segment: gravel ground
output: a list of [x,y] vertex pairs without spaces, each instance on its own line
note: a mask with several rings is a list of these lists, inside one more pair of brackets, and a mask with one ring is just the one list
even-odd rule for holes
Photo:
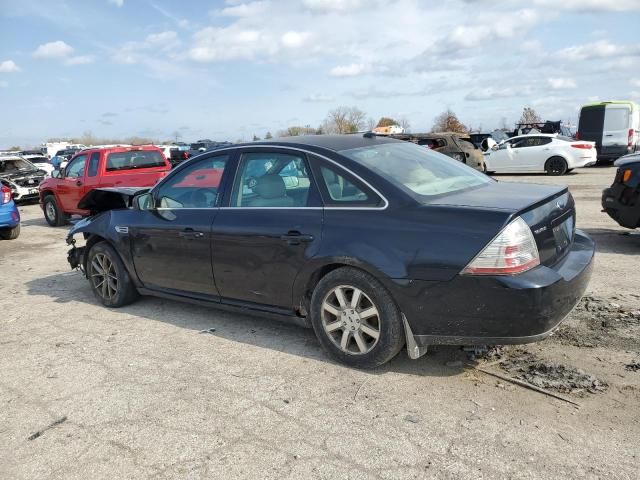
[[[569,184],[578,208],[578,225],[597,240],[596,266],[587,296],[554,337],[530,346],[494,349],[487,357],[469,363],[460,349],[439,347],[417,361],[410,361],[404,352],[387,365],[374,371],[356,371],[331,362],[321,351],[311,331],[271,320],[152,298],[115,311],[98,306],[81,274],[68,270],[64,240],[66,228],[48,228],[37,205],[22,206],[23,230],[19,240],[0,243],[0,479],[73,478],[83,479],[146,478],[356,479],[479,478],[638,478],[640,459],[640,354],[639,237],[627,235],[600,210],[600,191],[612,181],[613,168],[584,169],[562,178],[541,176],[498,176],[501,181]],[[529,381],[577,404],[578,406],[476,370],[476,366],[497,374]]]

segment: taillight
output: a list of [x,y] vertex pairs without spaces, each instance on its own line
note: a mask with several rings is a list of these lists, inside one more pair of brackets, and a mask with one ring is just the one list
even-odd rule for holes
[[634,129],[629,129],[628,134],[628,149],[631,150],[633,146]]
[[575,137],[576,140],[580,140],[580,137],[579,132],[576,132]]
[[517,217],[504,228],[463,270],[461,274],[474,275],[512,275],[524,272],[540,264],[538,249],[530,228],[521,217]]
[[5,204],[12,200],[12,193],[10,188],[5,185],[1,185],[0,192],[0,204]]
[[189,153],[187,152],[183,152],[182,154],[182,158],[186,160],[187,159],[189,158]]
[[570,147],[581,149],[591,149],[594,147],[590,144],[585,144],[575,143],[570,145],[572,146]]

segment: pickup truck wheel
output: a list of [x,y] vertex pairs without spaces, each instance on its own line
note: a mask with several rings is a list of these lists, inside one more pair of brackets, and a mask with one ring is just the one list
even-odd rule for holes
[[4,229],[0,229],[0,239],[7,240],[13,240],[17,238],[18,238],[20,231],[20,225],[17,225],[16,227]]
[[116,308],[124,306],[133,302],[139,295],[122,261],[116,251],[107,242],[97,242],[91,249],[87,258],[86,267],[87,275],[92,289],[97,299],[104,305],[111,308]]
[[381,283],[374,277],[358,269],[343,267],[332,271],[323,277],[314,289],[310,306],[311,322],[316,335],[323,349],[335,360],[356,368],[374,368],[387,362],[397,355],[405,343],[404,329],[401,314],[392,297]]
[[59,207],[54,196],[52,195],[47,195],[44,199],[43,206],[45,219],[50,226],[63,226],[66,222],[67,218],[63,211]]
[[568,167],[567,162],[561,157],[556,156],[548,159],[545,166],[545,169],[548,175],[553,176],[559,176],[563,175],[567,173]]

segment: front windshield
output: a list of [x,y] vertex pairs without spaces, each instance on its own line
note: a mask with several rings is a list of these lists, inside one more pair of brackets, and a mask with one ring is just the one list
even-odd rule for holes
[[427,148],[407,143],[390,143],[340,151],[340,153],[356,161],[396,184],[408,193],[431,197],[450,193],[487,184],[494,181],[485,175],[451,158],[433,151]]
[[23,159],[15,158],[17,159],[0,159],[0,173],[9,173],[14,172],[31,170],[35,170],[34,165],[27,161]]

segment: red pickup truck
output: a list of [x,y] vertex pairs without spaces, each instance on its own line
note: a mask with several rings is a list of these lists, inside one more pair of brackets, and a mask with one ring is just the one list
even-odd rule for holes
[[72,214],[87,216],[90,212],[78,208],[78,202],[86,193],[95,188],[112,187],[145,187],[152,186],[170,171],[171,165],[159,148],[151,146],[117,147],[86,149],[76,154],[63,169],[41,183],[39,187],[40,204],[47,222],[52,226],[59,226],[64,224]]

